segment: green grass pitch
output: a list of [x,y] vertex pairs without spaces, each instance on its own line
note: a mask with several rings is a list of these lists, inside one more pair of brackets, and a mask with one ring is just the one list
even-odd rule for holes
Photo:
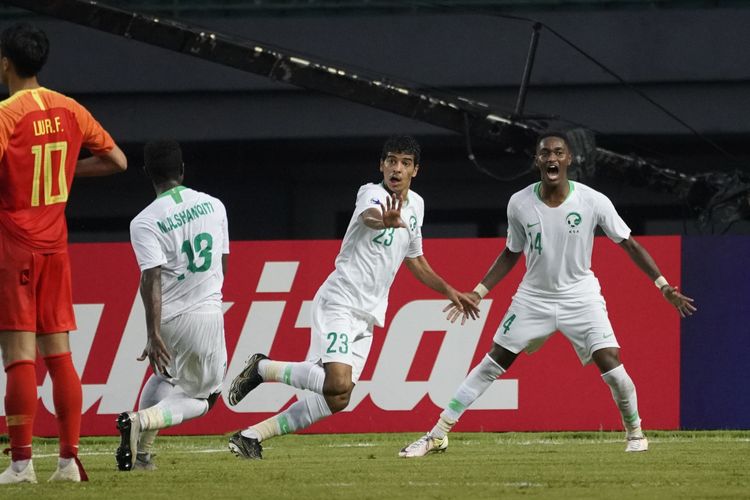
[[83,484],[49,484],[45,482],[56,465],[56,441],[36,439],[34,462],[40,484],[0,486],[0,498],[36,499],[186,499],[191,500],[235,498],[363,499],[368,498],[397,499],[447,498],[454,499],[504,498],[607,499],[697,498],[750,498],[750,431],[711,431],[703,432],[649,432],[650,450],[644,453],[625,453],[622,433],[453,433],[448,451],[418,459],[397,458],[398,449],[420,436],[416,434],[289,435],[266,442],[263,461],[240,460],[227,451],[227,436],[161,437],[157,440],[156,472],[118,472],[115,465],[114,452],[118,438],[85,438],[81,444],[81,457],[92,480]]

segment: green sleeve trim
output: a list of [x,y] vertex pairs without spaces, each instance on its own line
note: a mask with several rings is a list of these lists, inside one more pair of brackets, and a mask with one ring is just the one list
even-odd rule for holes
[[156,197],[159,198],[167,196],[171,196],[176,204],[182,203],[183,200],[180,192],[186,189],[186,187],[181,185],[170,189],[164,192]]

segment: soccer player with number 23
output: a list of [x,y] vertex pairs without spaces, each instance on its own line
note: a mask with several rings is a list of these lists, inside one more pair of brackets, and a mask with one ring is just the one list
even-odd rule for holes
[[374,325],[383,326],[389,291],[402,262],[420,282],[445,296],[460,315],[475,318],[478,311],[468,294],[459,293],[432,270],[423,254],[421,230],[424,214],[424,201],[418,194],[410,190],[411,182],[418,172],[420,163],[420,148],[416,140],[408,136],[396,136],[387,140],[383,147],[380,162],[382,182],[365,184],[359,189],[354,210],[332,273],[319,289],[313,301],[311,339],[307,362],[271,361],[263,354],[251,355],[245,368],[232,382],[228,399],[231,406],[236,404],[262,382],[273,381],[312,391],[312,395],[293,404],[283,412],[231,436],[229,449],[241,458],[260,459],[262,448],[260,443],[269,438],[303,429],[324,418],[345,408],[365,365],[371,345]]

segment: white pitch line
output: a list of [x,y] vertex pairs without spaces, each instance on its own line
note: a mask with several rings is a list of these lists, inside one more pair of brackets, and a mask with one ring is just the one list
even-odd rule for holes
[[[164,453],[170,452],[179,453],[198,454],[205,453],[216,453],[229,452],[228,448],[214,449],[197,449],[175,448],[162,448],[159,452]],[[344,443],[340,444],[333,444],[323,445],[324,447],[333,448],[373,447],[377,445],[371,443]],[[110,452],[83,452],[79,453],[79,456],[93,456],[114,455],[115,449]],[[34,454],[32,458],[49,458],[58,457],[57,453],[51,454]],[[271,446],[264,446],[264,450],[270,450],[274,448]]]
[[378,445],[372,443],[345,443],[341,444],[334,444],[322,445],[323,447],[334,448],[346,448],[369,447],[373,447]]
[[[224,448],[222,449],[209,449],[191,450],[169,449],[164,449],[160,450],[161,453],[172,452],[193,454],[204,453],[210,453],[229,452],[229,448]],[[79,456],[91,456],[114,455],[115,453],[114,449],[110,452],[83,452],[79,453]],[[60,455],[56,454],[34,454],[32,458],[50,458],[54,457],[56,458]],[[271,449],[271,447],[267,447],[266,449]]]
[[[529,440],[496,439],[495,444],[523,446],[536,445],[544,445],[557,446],[565,444],[610,444],[623,442],[623,440],[603,439],[577,439],[567,440],[563,439],[557,440],[551,439]],[[166,447],[160,449],[160,453],[177,453],[200,454],[229,452],[227,448],[216,449],[212,448],[204,449],[195,449]],[[679,443],[688,442],[701,438],[679,437],[668,437],[664,438],[648,438],[653,443],[658,444]],[[376,443],[359,443],[324,444],[320,446],[330,448],[366,448],[380,446]],[[718,437],[704,439],[713,442],[750,442],[750,438],[724,438]],[[115,449],[111,451],[103,452],[80,452],[79,456],[93,456],[114,455]],[[57,458],[59,453],[49,453],[47,454],[34,454],[33,458]],[[479,442],[475,440],[457,441],[463,446],[473,446]],[[264,449],[271,450],[273,446],[264,446]]]

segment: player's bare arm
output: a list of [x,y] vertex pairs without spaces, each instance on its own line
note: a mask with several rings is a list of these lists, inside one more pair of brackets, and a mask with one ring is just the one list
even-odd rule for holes
[[146,315],[147,343],[142,354],[137,358],[140,362],[148,358],[154,373],[167,374],[166,369],[171,357],[160,335],[162,295],[161,286],[161,266],[144,270],[141,276],[140,287],[141,297],[143,301]]
[[[506,247],[501,253],[492,265],[480,283],[490,290],[502,280],[515,266],[523,252],[512,252]],[[479,299],[479,295],[475,292],[471,293]]]
[[127,160],[121,149],[116,144],[112,150],[101,155],[93,155],[87,158],[79,160],[76,165],[75,173],[76,177],[92,177],[112,175],[123,172],[127,169]]
[[430,288],[446,296],[451,302],[448,307],[456,309],[456,316],[463,315],[462,324],[468,318],[477,319],[479,315],[479,309],[472,299],[468,294],[458,292],[434,272],[424,256],[420,256],[415,258],[406,258],[405,263],[410,272],[421,282]]
[[[512,252],[506,247],[496,259],[480,283],[483,286],[489,291],[507,275],[514,268],[523,252]],[[451,304],[443,311],[448,313],[446,318],[453,323],[461,315],[461,311],[458,310]],[[478,305],[482,298],[475,290],[464,294],[470,298],[475,305]]]
[[229,254],[222,254],[222,273],[225,277],[226,276],[228,271],[228,260]]
[[[655,262],[648,252],[631,236],[631,237],[618,243],[628,254],[634,262],[652,281],[657,279],[661,274]],[[673,305],[678,311],[683,318],[692,314],[698,309],[693,305],[694,300],[680,293],[677,287],[673,287],[668,284],[664,284],[660,290],[665,299]]]
[[406,226],[401,217],[401,210],[403,202],[395,193],[386,199],[386,205],[380,205],[380,209],[372,208],[364,211],[360,216],[364,224],[371,229],[398,228],[405,228]]

